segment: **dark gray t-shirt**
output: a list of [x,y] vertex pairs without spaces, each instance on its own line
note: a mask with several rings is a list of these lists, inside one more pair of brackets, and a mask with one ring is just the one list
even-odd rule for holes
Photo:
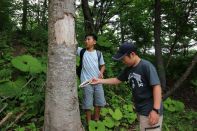
[[[148,116],[153,107],[153,85],[157,85],[161,83],[160,82],[157,72],[155,68],[149,61],[145,60],[142,59],[138,64],[137,66],[133,67],[127,67],[121,72],[117,78],[118,79],[121,81],[128,81],[129,84],[132,88],[132,92],[136,109],[137,112],[141,115],[143,115]],[[162,113],[162,103],[161,105],[161,115]]]

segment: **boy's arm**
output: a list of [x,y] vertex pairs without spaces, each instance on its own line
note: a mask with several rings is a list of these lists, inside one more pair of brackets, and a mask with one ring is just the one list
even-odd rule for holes
[[100,69],[99,78],[103,78],[103,76],[105,69],[105,65],[100,65]]
[[81,47],[77,47],[76,55],[80,56],[80,53],[83,48]]

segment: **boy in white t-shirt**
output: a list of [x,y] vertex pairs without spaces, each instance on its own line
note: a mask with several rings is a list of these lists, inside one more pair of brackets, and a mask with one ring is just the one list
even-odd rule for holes
[[[81,83],[85,81],[89,80],[94,77],[99,78],[103,78],[103,74],[105,69],[105,65],[102,53],[99,51],[94,49],[97,39],[97,36],[93,34],[89,34],[85,36],[85,44],[86,48],[84,51],[82,59],[82,67],[81,71],[80,78]],[[106,105],[103,88],[101,84],[97,85],[88,85],[84,87],[83,88],[83,101],[82,108],[85,110],[86,114],[86,119],[88,123],[91,119],[91,110],[90,110],[94,105],[94,120],[99,120],[100,114],[100,108]],[[81,56],[80,55],[80,52],[84,49],[80,47],[78,47],[77,51],[77,55]],[[98,55],[99,53],[99,57]]]

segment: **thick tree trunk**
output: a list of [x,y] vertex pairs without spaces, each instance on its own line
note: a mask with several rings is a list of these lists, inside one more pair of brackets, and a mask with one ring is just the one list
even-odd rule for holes
[[186,79],[188,77],[192,70],[195,66],[197,62],[197,53],[196,53],[191,63],[188,67],[184,74],[180,77],[180,78],[174,85],[171,89],[172,90],[170,90],[164,95],[163,99],[165,100],[166,99],[180,87],[181,87],[181,85]]
[[158,73],[161,83],[162,88],[165,88],[166,86],[166,79],[165,70],[163,62],[162,54],[161,43],[160,37],[161,33],[161,17],[160,19],[161,9],[160,0],[155,0],[155,16],[154,31],[154,36],[155,42],[154,40],[155,44],[154,42],[155,50],[156,61],[157,63]]
[[26,31],[27,21],[27,7],[28,1],[27,0],[23,0],[23,8],[22,21],[22,32],[24,33]]
[[91,15],[91,11],[88,4],[88,0],[83,0],[81,1],[82,3],[82,8],[84,16],[85,30],[86,34],[93,33],[95,33],[95,29],[94,25],[93,16]]
[[75,28],[75,24],[74,17],[75,11],[74,0],[49,0],[49,35],[48,58],[48,64],[47,79],[47,83],[45,101],[45,110],[44,127],[44,131],[82,131],[83,129],[80,119],[80,115],[79,108],[77,92],[76,73],[76,53]]

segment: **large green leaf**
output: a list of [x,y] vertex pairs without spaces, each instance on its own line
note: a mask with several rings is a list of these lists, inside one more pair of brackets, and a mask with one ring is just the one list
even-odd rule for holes
[[122,113],[119,108],[115,109],[114,113],[110,108],[109,112],[115,120],[119,120],[122,119],[123,116]]
[[130,112],[133,112],[133,107],[130,103],[130,105],[125,105],[123,106],[124,110],[126,110]]
[[104,121],[103,119],[103,123],[104,123],[106,127],[111,128],[115,126],[115,122],[113,121],[114,120],[109,117],[105,117]]
[[183,103],[179,101],[173,100],[169,98],[164,102],[164,108],[169,111],[172,112],[179,112],[183,111],[185,107]]
[[35,58],[29,55],[24,55],[22,56],[18,56],[13,59],[12,60],[11,62],[13,66],[21,71],[25,72],[36,73],[41,73],[43,70],[43,68],[40,62]]
[[96,122],[94,121],[90,121],[89,124],[89,131],[105,131],[105,127],[104,123],[100,121]]
[[25,84],[26,83],[25,79],[21,78],[17,79],[15,82],[9,81],[5,82],[0,84],[0,96],[7,96],[11,97],[20,96],[20,95],[22,92],[22,88]]
[[101,111],[101,116],[106,116],[109,112],[110,111],[106,108],[102,108]]
[[132,112],[134,113],[129,113],[128,118],[128,120],[130,124],[134,122],[137,118],[137,117],[136,113]]

